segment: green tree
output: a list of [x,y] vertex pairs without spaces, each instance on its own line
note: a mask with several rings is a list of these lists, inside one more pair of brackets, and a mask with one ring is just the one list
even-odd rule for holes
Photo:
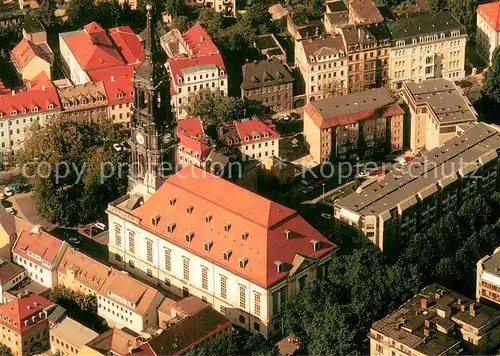
[[122,24],[120,20],[122,13],[122,6],[115,0],[111,2],[107,1],[98,2],[98,3],[94,5],[94,11],[93,9],[94,16],[93,20],[100,24],[104,28],[108,29]]
[[277,347],[267,340],[266,340],[262,334],[252,334],[246,341],[243,352],[240,353],[240,354],[256,356],[275,356],[279,355],[279,351]]
[[71,0],[67,12],[68,16],[68,20],[72,27],[78,29],[93,21],[95,17],[94,0]]
[[188,10],[184,0],[166,0],[165,3],[165,9],[166,13],[171,14],[174,18],[178,16],[183,16],[187,14]]
[[57,19],[55,15],[55,12],[57,8],[56,0],[43,0],[38,8],[35,13],[37,17],[42,23],[46,28],[50,28],[57,24]]
[[0,344],[0,356],[12,356],[12,353],[10,348],[3,344]]
[[111,145],[124,141],[128,133],[123,127],[106,122],[100,125],[84,125],[74,122],[55,120],[43,127],[32,130],[25,141],[24,150],[20,155],[21,161],[34,177],[33,191],[38,213],[44,218],[52,222],[65,226],[72,226],[94,220],[103,215],[108,203],[125,193],[127,181],[126,172],[122,169],[123,163],[128,161],[127,154],[123,151],[117,152]]
[[428,2],[431,12],[436,13],[446,10],[447,4],[447,0],[429,0]]
[[173,27],[178,29],[179,31],[184,32],[189,29],[189,18],[186,16],[178,16],[173,19],[172,24]]

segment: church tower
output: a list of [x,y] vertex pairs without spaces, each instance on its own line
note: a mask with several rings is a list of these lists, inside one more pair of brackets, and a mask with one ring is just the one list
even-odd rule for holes
[[160,187],[165,178],[162,174],[163,163],[167,161],[167,151],[173,137],[171,133],[173,123],[170,103],[169,82],[168,75],[158,58],[157,45],[155,39],[155,32],[151,23],[152,15],[152,6],[148,4],[146,8],[147,12],[144,48],[145,60],[135,71],[133,79],[134,94],[133,113],[131,121],[131,135],[130,139],[131,153],[131,165],[129,169],[129,182],[128,189],[131,194],[140,194],[146,199]]

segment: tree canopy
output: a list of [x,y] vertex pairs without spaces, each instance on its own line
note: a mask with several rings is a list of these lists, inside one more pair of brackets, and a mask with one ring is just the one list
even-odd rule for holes
[[492,63],[487,72],[485,76],[483,89],[483,93],[491,100],[496,104],[500,104],[500,47],[496,47],[493,53],[492,59]]
[[57,6],[56,0],[42,0],[41,4],[37,10],[35,10],[35,15],[42,23],[46,28],[51,28],[57,24],[57,19],[55,13]]
[[85,125],[74,122],[58,121],[54,120],[43,127],[34,127],[25,141],[23,150],[20,155],[20,159],[26,174],[33,176],[34,183],[33,188],[37,210],[40,216],[51,222],[66,226],[72,226],[94,220],[103,215],[108,203],[125,193],[127,181],[126,171],[123,167],[124,163],[128,161],[127,154],[123,151],[117,152],[111,145],[124,141],[127,134],[123,127],[106,122],[100,125]]
[[0,356],[12,356],[12,353],[10,348],[3,344],[0,344]]

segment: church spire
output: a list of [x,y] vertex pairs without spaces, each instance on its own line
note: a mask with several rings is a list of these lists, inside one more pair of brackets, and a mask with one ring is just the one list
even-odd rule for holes
[[152,41],[154,41],[154,34],[152,33],[151,18],[152,5],[147,3],[146,8],[147,13],[146,16],[146,23],[145,36],[144,53],[146,58],[144,59],[151,61],[152,59]]

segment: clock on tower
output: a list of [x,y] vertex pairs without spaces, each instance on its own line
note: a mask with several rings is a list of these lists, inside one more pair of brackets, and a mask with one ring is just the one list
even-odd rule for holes
[[163,182],[165,177],[161,174],[162,163],[166,161],[169,141],[164,137],[171,137],[172,121],[172,116],[170,104],[169,81],[168,76],[164,69],[162,64],[155,60],[157,53],[154,31],[151,24],[152,14],[152,6],[148,4],[146,8],[147,12],[144,46],[144,52],[145,58],[143,62],[136,70],[133,78],[134,96],[133,113],[131,121],[131,134],[130,138],[131,154],[131,165],[129,169],[129,193],[138,193],[147,198],[157,190]]

